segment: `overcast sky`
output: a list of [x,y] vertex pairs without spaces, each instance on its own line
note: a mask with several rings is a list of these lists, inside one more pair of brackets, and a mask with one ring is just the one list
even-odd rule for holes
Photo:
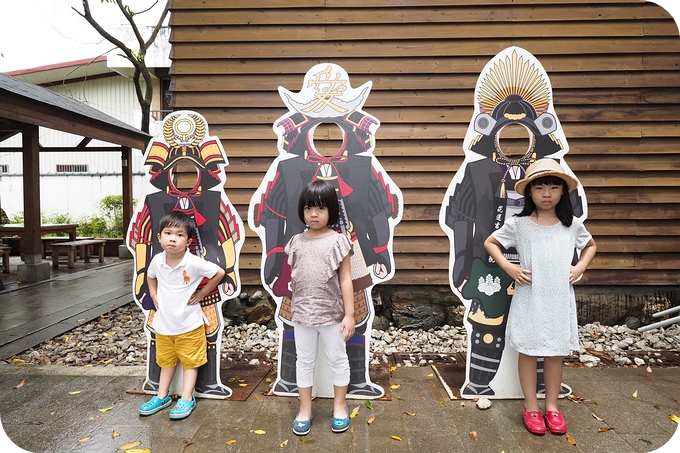
[[[98,56],[112,49],[113,45],[106,41],[82,18],[71,7],[83,10],[81,0],[0,0],[0,16],[2,20],[0,27],[0,72],[5,72],[42,66]],[[103,3],[99,0],[89,0],[93,16],[106,28],[127,23],[116,4]],[[138,24],[155,26],[165,4],[165,0],[160,0],[152,10],[139,16]],[[141,11],[154,4],[154,0],[126,0],[125,4],[130,5],[133,10]]]

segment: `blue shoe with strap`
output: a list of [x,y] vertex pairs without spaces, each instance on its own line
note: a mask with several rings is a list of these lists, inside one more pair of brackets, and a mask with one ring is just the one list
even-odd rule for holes
[[194,409],[196,405],[196,399],[192,396],[192,400],[179,399],[176,404],[171,410],[168,417],[172,420],[180,420],[186,418],[191,414]]
[[168,395],[162,399],[157,396],[153,396],[149,401],[143,404],[139,407],[139,411],[140,415],[145,416],[152,415],[168,407],[172,404],[172,396]]

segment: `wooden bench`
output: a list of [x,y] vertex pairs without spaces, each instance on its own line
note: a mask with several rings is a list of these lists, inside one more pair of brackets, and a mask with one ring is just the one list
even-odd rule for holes
[[3,269],[3,273],[9,273],[10,271],[10,260],[11,246],[7,245],[0,245],[0,254],[2,255]]
[[[51,255],[51,246],[53,243],[68,242],[70,239],[64,236],[45,236],[41,238],[42,244],[43,254],[43,258],[46,259]],[[76,240],[87,240],[94,239],[94,237],[77,237]],[[90,247],[90,251],[92,250]]]
[[97,248],[99,258],[99,262],[104,262],[105,239],[88,239],[84,240],[80,240],[55,243],[51,244],[52,262],[53,268],[58,268],[59,263],[59,252],[66,252],[68,256],[67,268],[74,268],[75,256],[76,251],[79,251],[79,256],[84,259],[85,262],[89,262],[90,256],[89,247]]

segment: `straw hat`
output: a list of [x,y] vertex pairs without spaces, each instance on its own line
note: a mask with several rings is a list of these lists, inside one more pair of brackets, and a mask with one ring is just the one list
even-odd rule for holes
[[525,195],[524,191],[527,185],[534,180],[546,176],[556,176],[564,180],[567,184],[569,193],[578,187],[578,181],[574,176],[567,174],[561,165],[554,160],[549,158],[544,158],[536,161],[526,169],[525,178],[519,181],[515,185],[515,191],[522,195]]

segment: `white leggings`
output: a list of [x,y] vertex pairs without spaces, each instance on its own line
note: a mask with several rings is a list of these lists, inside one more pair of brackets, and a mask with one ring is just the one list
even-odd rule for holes
[[344,340],[344,335],[340,333],[341,324],[318,327],[294,325],[294,329],[297,358],[296,363],[296,376],[298,388],[313,387],[315,365],[317,357],[318,338],[320,337],[331,371],[333,385],[341,387],[349,385],[350,377],[349,361],[346,351],[346,344]]

